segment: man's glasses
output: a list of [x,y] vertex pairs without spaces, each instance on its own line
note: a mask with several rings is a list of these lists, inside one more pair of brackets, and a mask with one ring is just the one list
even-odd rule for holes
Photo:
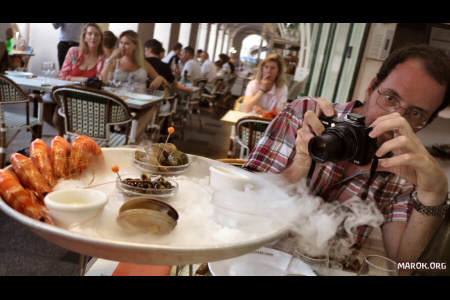
[[[383,90],[377,89],[378,94],[379,94],[376,101],[379,106],[386,111],[391,113],[395,112],[404,107],[400,106],[401,102],[397,95],[392,92],[388,90]],[[418,108],[414,107],[407,107],[403,116],[409,123],[414,130],[420,130],[426,125],[429,118],[428,114],[424,111]]]

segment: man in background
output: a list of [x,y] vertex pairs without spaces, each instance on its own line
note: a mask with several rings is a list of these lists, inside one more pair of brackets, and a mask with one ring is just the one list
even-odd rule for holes
[[178,76],[180,72],[179,67],[178,68],[180,58],[179,56],[181,52],[182,48],[182,44],[178,42],[173,46],[173,47],[171,51],[169,52],[167,56],[162,59],[162,62],[167,63],[170,67],[175,76]]
[[183,69],[182,70],[181,75],[183,78],[186,74],[186,79],[192,82],[200,78],[201,76],[200,72],[201,72],[199,64],[194,60],[194,53],[195,53],[193,48],[189,46],[187,46],[182,50],[181,57],[180,59],[183,65]]
[[79,46],[79,41],[81,34],[82,27],[84,26],[84,23],[51,23],[55,29],[60,29],[59,42],[57,46],[58,52],[58,58],[59,68],[61,69],[62,66],[67,53],[70,48],[75,46]]
[[203,78],[207,78],[208,82],[212,82],[216,75],[216,67],[214,63],[209,59],[209,54],[205,51],[203,51],[201,55],[201,77]]

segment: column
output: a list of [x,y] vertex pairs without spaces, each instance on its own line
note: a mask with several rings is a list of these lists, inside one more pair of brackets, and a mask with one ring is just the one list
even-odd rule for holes
[[155,23],[154,32],[154,33],[153,37],[162,43],[163,47],[166,49],[166,53],[170,52],[169,46],[171,29],[171,23]]
[[[178,41],[179,34],[180,28],[181,23],[171,23],[170,34],[169,40],[169,44],[167,49],[169,49],[173,48]],[[182,44],[184,48],[187,45],[183,44]]]

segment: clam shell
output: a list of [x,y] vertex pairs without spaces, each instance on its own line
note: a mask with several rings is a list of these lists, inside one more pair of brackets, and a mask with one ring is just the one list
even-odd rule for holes
[[163,202],[147,197],[137,197],[139,198],[134,198],[128,201],[121,206],[117,220],[118,224],[123,228],[130,231],[140,231],[149,232],[157,234],[166,234],[173,230],[177,223],[178,215],[177,211],[169,205]]

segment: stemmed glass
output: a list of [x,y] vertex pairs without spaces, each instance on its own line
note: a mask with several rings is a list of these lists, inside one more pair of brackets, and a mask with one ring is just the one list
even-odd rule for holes
[[55,78],[57,74],[56,64],[53,62],[48,62],[48,74],[50,78]]
[[397,276],[398,272],[397,263],[394,261],[386,257],[378,255],[370,255],[366,256],[360,269],[357,276]]

